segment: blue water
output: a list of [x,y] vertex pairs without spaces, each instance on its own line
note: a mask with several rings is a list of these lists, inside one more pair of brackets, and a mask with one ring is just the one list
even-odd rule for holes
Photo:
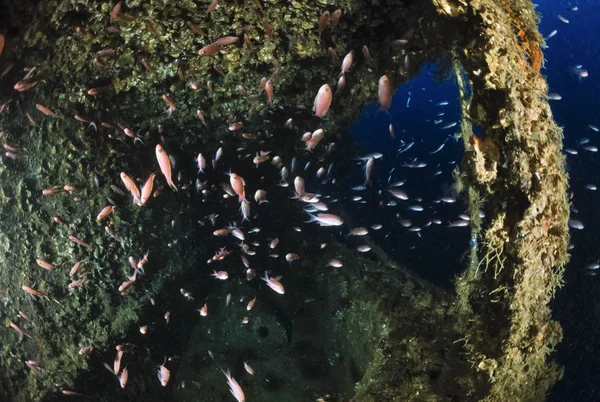
[[[549,396],[550,401],[600,401],[600,300],[600,277],[584,267],[600,260],[597,205],[600,200],[600,193],[585,188],[589,183],[600,187],[598,153],[584,150],[578,142],[588,137],[589,145],[600,146],[599,134],[588,125],[600,126],[600,72],[597,67],[600,63],[597,22],[600,18],[600,1],[574,2],[543,2],[536,8],[542,15],[540,31],[546,37],[555,29],[557,34],[548,40],[544,52],[545,62],[542,73],[547,76],[550,92],[559,94],[563,99],[550,101],[555,120],[564,130],[564,147],[578,150],[578,155],[567,154],[567,170],[571,179],[572,215],[584,223],[584,230],[573,230],[571,260],[565,270],[565,285],[558,293],[552,305],[555,319],[561,321],[565,337],[554,356],[565,369],[564,378],[552,390]],[[445,130],[440,128],[459,119],[458,90],[454,81],[439,83],[435,76],[436,66],[425,66],[419,76],[400,86],[394,96],[390,115],[378,111],[378,105],[374,104],[365,107],[359,120],[349,132],[361,155],[381,151],[385,156],[376,163],[374,188],[385,188],[388,181],[407,180],[403,188],[411,198],[422,197],[425,210],[421,212],[408,211],[406,203],[393,208],[394,213],[385,211],[386,207],[370,204],[369,208],[382,208],[385,215],[399,228],[398,220],[410,218],[415,226],[422,225],[436,216],[446,224],[466,209],[459,201],[452,205],[432,204],[433,200],[447,193],[452,178],[451,173],[462,157],[462,143],[449,138],[458,130],[458,126]],[[406,229],[379,239],[379,243],[419,275],[444,286],[452,287],[451,278],[465,266],[461,257],[469,238],[465,231],[432,226],[421,230],[420,237]],[[423,169],[409,169],[401,166],[415,159],[429,164]],[[572,73],[572,68],[579,65],[590,74],[585,79]],[[360,185],[362,161],[353,173],[354,185]],[[397,155],[402,145],[414,141],[414,146],[407,152]],[[434,155],[428,154],[445,141],[444,149]],[[390,123],[395,126],[395,139],[391,137],[388,128]],[[568,25],[557,18],[559,14],[569,20]],[[447,106],[436,106],[440,101],[449,101]],[[433,124],[434,119],[444,119],[439,125]],[[371,217],[371,211],[365,209],[362,214]],[[431,177],[441,169],[441,174]],[[394,168],[391,178],[389,172]]]

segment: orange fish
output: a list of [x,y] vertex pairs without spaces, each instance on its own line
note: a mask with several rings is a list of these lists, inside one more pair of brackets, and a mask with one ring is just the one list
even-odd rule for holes
[[227,37],[222,37],[214,41],[213,45],[224,46],[229,45],[235,43],[239,41],[239,38],[235,36],[225,36]]
[[332,13],[331,16],[331,29],[333,32],[333,30],[337,25],[342,14],[342,10],[340,9],[338,9]]
[[318,23],[318,27],[319,37],[320,37],[322,32],[326,29],[330,21],[330,13],[329,11],[325,11],[321,16]]
[[162,97],[168,105],[169,107],[167,111],[169,117],[171,116],[172,112],[176,110],[175,104],[171,98],[165,94],[163,94]]
[[42,298],[49,299],[48,296],[43,293],[36,290],[28,286],[24,285],[21,286],[21,287],[24,291],[33,296],[41,297]]
[[10,325],[10,327],[14,329],[17,332],[31,339],[32,339],[31,335],[30,335],[18,326],[11,321],[9,321]]
[[37,260],[36,258],[36,263],[41,267],[47,270],[52,271],[56,269],[56,267],[44,260],[38,258]]
[[103,87],[99,87],[88,90],[88,95],[97,95],[107,91],[110,89],[110,86],[107,86]]
[[273,102],[274,98],[273,85],[271,80],[267,80],[265,84],[265,89],[268,99],[268,103],[270,104]]
[[234,173],[230,173],[230,182],[231,186],[236,194],[237,194],[239,198],[239,202],[245,201],[245,182],[243,178]]
[[40,80],[38,78],[32,77],[34,78],[27,78],[22,80],[18,82],[14,85],[14,89],[20,92],[26,91],[36,85]]
[[98,215],[96,219],[98,220],[96,221],[100,221],[106,218],[109,214],[113,212],[115,208],[115,206],[105,206]]
[[71,240],[71,241],[84,247],[87,249],[91,249],[91,245],[74,236],[71,235],[67,237]]
[[0,55],[2,54],[4,47],[5,43],[5,39],[4,35],[0,34]]
[[315,116],[322,118],[327,114],[332,101],[332,93],[330,88],[328,84],[323,84],[319,90],[314,100],[314,104],[313,111],[315,112]]
[[141,205],[145,205],[145,204],[151,195],[152,193],[154,180],[156,175],[155,173],[152,173],[147,180],[142,188],[141,193]]
[[49,116],[56,116],[51,110],[44,106],[40,104],[35,104],[36,108],[41,111],[44,115]]
[[379,79],[378,90],[379,102],[381,106],[379,111],[386,111],[389,115],[389,110],[391,106],[393,90],[389,79],[385,74]]
[[198,51],[199,56],[208,56],[213,55],[219,52],[223,47],[220,45],[214,43],[206,46],[205,46]]
[[120,176],[127,190],[132,194],[134,202],[139,204],[141,203],[140,198],[140,192],[138,188],[134,182],[125,172],[121,172]]
[[175,191],[177,191],[177,187],[173,182],[171,176],[171,163],[168,154],[164,150],[160,144],[157,144],[156,149],[156,157],[158,161],[161,170],[169,186]]

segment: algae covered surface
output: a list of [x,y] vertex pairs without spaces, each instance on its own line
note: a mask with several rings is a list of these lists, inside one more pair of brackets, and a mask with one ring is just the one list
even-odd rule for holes
[[[67,398],[72,391],[100,400],[189,400],[230,398],[223,373],[229,368],[252,400],[361,401],[502,399],[539,400],[558,375],[558,367],[542,372],[561,329],[550,320],[547,305],[566,259],[566,180],[559,151],[562,142],[545,100],[546,85],[539,73],[539,37],[530,3],[379,1],[223,1],[208,13],[210,2],[153,0],[116,2],[72,0],[7,5],[0,20],[0,32],[7,41],[0,55],[0,130],[6,153],[0,164],[0,294],[4,327],[0,333],[1,395],[4,400],[31,401]],[[332,276],[322,272],[323,261],[350,253],[331,232],[307,231],[302,240],[284,232],[292,218],[304,220],[301,208],[280,191],[268,189],[269,204],[252,203],[252,213],[263,219],[261,232],[302,256],[299,262],[277,265],[267,258],[247,257],[259,275],[273,267],[291,285],[282,301],[256,278],[247,281],[239,257],[248,251],[231,240],[215,242],[212,231],[237,219],[237,200],[220,198],[228,169],[239,172],[253,189],[280,180],[279,170],[251,167],[255,152],[270,150],[288,163],[296,154],[298,131],[325,129],[331,160],[342,174],[350,163],[351,145],[339,140],[365,103],[376,101],[378,77],[385,73],[396,83],[407,81],[425,61],[453,60],[473,97],[464,109],[463,134],[473,122],[486,130],[481,143],[465,135],[465,158],[460,176],[467,186],[472,217],[486,198],[493,212],[482,252],[472,251],[472,264],[457,282],[458,298],[412,275],[373,244],[375,259],[357,257]],[[172,191],[158,172],[153,195],[144,206],[134,205],[119,176],[125,171],[140,188],[159,167],[154,151],[159,142],[169,154],[178,191]],[[335,95],[327,120],[312,117],[313,99],[323,83],[335,86],[343,57],[353,49],[355,61],[342,96]],[[101,363],[113,367],[117,344],[127,349],[121,365],[131,372],[126,389]],[[199,180],[194,160],[201,149],[208,162],[220,147],[224,153],[213,169]],[[149,262],[128,289],[118,290],[134,275],[128,258],[139,260],[147,253]],[[198,50],[223,37],[235,37],[214,55],[200,56]],[[319,29],[320,16],[343,11],[337,25]],[[163,388],[155,375],[161,363],[171,371],[171,385]],[[217,266],[207,262],[222,247],[235,252]],[[227,269],[232,277],[223,284],[210,276],[213,270]],[[260,86],[262,77],[274,85],[272,103]],[[97,215],[108,204],[117,208],[100,222]],[[254,377],[241,369],[245,360],[258,372]],[[24,80],[35,85],[23,92],[13,88]],[[30,287],[48,297],[31,296],[21,286]],[[210,314],[199,318],[198,310],[206,302]],[[36,259],[52,264],[55,270],[42,269]],[[38,370],[25,366],[29,359],[40,363]],[[254,311],[245,306],[258,293]],[[85,346],[95,347],[90,354],[78,353]],[[13,322],[32,339],[9,327]],[[367,44],[369,54],[358,53]],[[321,252],[320,242],[331,245]]]

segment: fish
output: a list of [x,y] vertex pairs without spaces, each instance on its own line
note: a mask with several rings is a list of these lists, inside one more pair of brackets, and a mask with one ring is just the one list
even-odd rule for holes
[[247,221],[249,222],[250,208],[250,203],[246,200],[245,199],[241,202],[240,209],[242,214],[243,220],[242,218],[242,222]]
[[573,229],[580,230],[584,229],[585,226],[584,226],[583,222],[577,219],[570,219],[568,222],[568,226]]
[[230,183],[231,187],[238,196],[239,202],[246,201],[245,194],[245,184],[246,184],[243,178],[234,173],[229,173],[230,179]]
[[157,372],[158,378],[162,386],[165,387],[167,386],[170,378],[170,372],[164,365],[166,362],[166,357],[165,360],[162,365],[159,366],[159,370]]
[[56,114],[54,113],[48,108],[40,104],[35,104],[36,108],[45,115],[47,116],[51,116],[56,117]]
[[228,274],[226,271],[222,271],[216,272],[218,271],[213,270],[213,273],[209,275],[214,277],[220,280],[224,280],[228,279]]
[[128,380],[128,367],[124,368],[119,377],[119,381],[121,388],[125,388],[126,385]]
[[88,249],[92,248],[91,247],[91,245],[74,236],[70,235],[68,237],[71,241],[84,247]]
[[462,219],[460,219],[453,222],[450,222],[448,227],[465,227],[469,225],[469,221]]
[[568,19],[559,14],[558,13],[557,18],[558,20],[566,24],[568,24],[571,22]]
[[389,78],[385,75],[380,77],[378,87],[378,94],[380,107],[378,111],[385,111],[389,114],[389,110],[391,106],[393,91]]
[[343,220],[339,216],[332,214],[326,214],[320,213],[322,214],[313,215],[309,213],[310,220],[304,223],[318,222],[320,226],[340,226],[343,224]]
[[409,198],[407,193],[403,190],[395,188],[391,188],[386,190],[396,198],[402,200],[408,200]]
[[341,70],[340,75],[341,76],[345,75],[346,71],[347,73],[351,67],[353,63],[353,61],[354,51],[350,51],[344,58],[342,62]]
[[443,143],[435,149],[434,150],[429,152],[430,155],[436,154],[438,152],[442,150],[445,145],[445,142]]
[[27,293],[31,295],[49,300],[49,297],[43,293],[38,291],[31,287],[24,285],[22,285],[21,288]]
[[9,325],[10,327],[17,332],[29,338],[29,339],[33,339],[31,335],[26,332],[16,324],[9,320],[8,319]]
[[206,302],[201,309],[198,309],[199,312],[202,317],[206,317],[208,314],[208,308]]
[[558,32],[558,30],[554,30],[543,39],[547,40],[555,36]]
[[114,211],[115,207],[116,206],[110,205],[112,206],[106,206],[101,210],[96,219],[98,221],[100,221],[104,219]]
[[320,38],[322,32],[326,29],[329,24],[330,20],[330,12],[328,11],[324,11],[326,12],[323,12],[319,19],[318,24],[318,30],[319,36]]
[[324,130],[322,129],[318,129],[309,135],[305,141],[306,145],[305,151],[306,150],[312,152],[312,151],[319,143],[324,137]]
[[335,30],[334,29],[338,24],[342,14],[342,10],[340,9],[338,9],[331,13],[331,17],[330,21],[331,31]]
[[375,159],[374,157],[370,157],[367,161],[364,168],[365,176],[365,181],[363,185],[366,187],[368,185],[372,182],[371,178],[375,163]]
[[55,266],[49,263],[42,259],[38,259],[40,258],[36,259],[36,262],[40,267],[45,269],[51,271],[55,270],[57,268]]
[[273,278],[269,278],[268,274],[266,271],[265,274],[261,279],[266,282],[267,286],[268,286],[277,293],[280,294],[284,294],[285,292],[284,287],[278,280]]
[[222,370],[223,374],[226,376],[228,385],[229,385],[230,390],[231,394],[235,397],[238,402],[245,402],[245,397],[244,393],[242,389],[235,379],[230,375],[230,371],[229,370],[226,372]]
[[255,201],[258,202],[259,205],[266,202],[266,203],[270,202],[266,199],[266,194],[267,194],[265,190],[260,189],[255,192],[254,197]]
[[266,18],[263,17],[262,19],[263,27],[268,38],[272,40],[274,39],[273,31],[271,26],[266,19]]
[[152,193],[153,188],[154,184],[154,178],[155,180],[156,173],[152,173],[148,178],[145,183],[141,190],[140,204],[145,205]]
[[371,247],[367,245],[359,245],[356,250],[362,253],[363,253],[367,252],[371,250]]
[[265,91],[267,95],[269,105],[270,104],[272,103],[274,99],[274,95],[272,79],[271,81],[270,79],[266,81],[265,86]]
[[198,51],[199,56],[209,56],[217,54],[219,52],[223,49],[223,46],[216,44],[213,43],[205,46]]
[[219,38],[212,43],[219,46],[226,46],[235,43],[239,41],[239,38],[236,36],[227,36]]
[[132,194],[133,198],[133,202],[139,204],[141,203],[140,196],[141,198],[140,191],[135,183],[125,172],[121,172],[120,175],[121,179],[123,182],[127,190]]
[[166,180],[168,185],[175,191],[177,191],[177,187],[173,182],[171,176],[171,162],[169,157],[167,153],[165,152],[160,144],[157,144],[156,149],[156,157],[158,161],[161,170]]
[[118,375],[120,371],[121,360],[124,353],[123,351],[118,351],[114,361],[113,367],[113,371],[115,375]]
[[328,84],[323,84],[320,88],[314,100],[313,105],[313,111],[316,117],[322,118],[327,115],[330,106],[332,101],[332,93],[330,88]]
[[248,374],[252,375],[254,374],[254,370],[250,367],[246,361],[243,362],[244,368],[247,372]]

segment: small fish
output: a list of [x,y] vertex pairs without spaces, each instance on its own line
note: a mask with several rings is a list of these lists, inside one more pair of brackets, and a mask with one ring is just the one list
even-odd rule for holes
[[40,267],[50,271],[52,271],[56,269],[56,267],[42,259],[38,259],[40,258],[36,259],[36,262]]
[[270,104],[273,102],[274,98],[273,85],[271,80],[270,79],[266,81],[265,86],[265,91],[267,95],[268,101],[269,105]]
[[248,374],[252,375],[254,374],[254,370],[249,366],[247,362],[243,361],[245,362],[243,362],[245,370],[249,373]]
[[330,106],[332,101],[332,93],[330,88],[328,84],[323,84],[319,90],[315,98],[313,104],[314,102],[313,111],[315,112],[315,116],[322,118],[327,115]]
[[169,186],[175,191],[177,191],[177,187],[173,182],[171,176],[171,162],[169,157],[167,153],[165,152],[160,144],[157,144],[156,149],[156,157],[158,161],[161,170]]
[[268,38],[272,40],[274,39],[273,31],[271,26],[265,18],[263,17],[262,19],[263,27]]
[[394,188],[390,189],[388,189],[386,190],[396,198],[402,200],[408,200],[409,198],[406,192],[400,189]]
[[389,110],[391,106],[393,91],[389,78],[385,75],[380,77],[378,87],[378,94],[380,107],[378,111],[386,111],[389,115]]
[[575,219],[570,219],[568,222],[568,226],[573,229],[580,230],[584,229],[584,225],[582,221]]
[[12,329],[21,334],[24,336],[28,337],[29,339],[33,339],[31,335],[26,332],[22,329],[16,324],[9,320],[9,324]]
[[346,71],[347,73],[351,67],[353,63],[353,61],[354,51],[350,51],[344,58],[342,64],[340,76],[341,76],[345,75]]
[[102,209],[95,220],[100,221],[104,219],[114,211],[115,207],[116,206],[110,205],[112,206],[107,206]]
[[48,108],[40,104],[35,104],[36,108],[45,115],[47,116],[51,116],[56,117],[56,115]]
[[315,215],[309,214],[310,220],[304,223],[318,222],[320,226],[339,226],[343,224],[343,220],[339,216],[331,214],[319,214]]
[[469,225],[469,221],[461,219],[455,221],[450,223],[448,227],[465,227]]
[[164,365],[166,361],[166,357],[165,360],[162,365],[160,365],[159,369],[157,372],[158,378],[162,386],[165,387],[167,386],[170,378],[170,372]]
[[245,397],[244,393],[242,389],[235,379],[231,376],[229,370],[226,372],[222,370],[223,374],[226,376],[228,385],[229,385],[230,390],[231,394],[235,397],[238,402],[245,402]]
[[571,22],[568,19],[559,14],[557,15],[557,19],[566,24],[568,24]]
[[276,279],[272,278],[269,278],[268,274],[269,273],[265,272],[265,276],[261,279],[266,282],[267,285],[278,294],[284,294],[285,292],[283,285]]
[[342,10],[340,9],[336,9],[331,15],[330,26],[331,26],[331,30],[332,32],[339,22],[340,18],[342,14]]
[[340,260],[336,259],[331,259],[327,265],[335,268],[339,268],[343,266],[342,262]]
[[224,280],[228,279],[228,273],[225,271],[220,271],[218,272],[213,270],[213,274],[210,274],[210,276],[212,276],[220,280]]
[[134,203],[141,203],[140,198],[141,196],[140,191],[135,183],[125,172],[120,172],[120,176],[127,190],[132,194]]
[[318,29],[319,37],[320,37],[322,32],[326,29],[329,24],[330,20],[330,12],[328,11],[324,11],[326,12],[323,12],[319,19],[318,25]]
[[199,56],[209,56],[214,55],[221,51],[223,48],[223,46],[219,45],[213,43],[205,46],[198,51]]
[[457,122],[454,122],[450,123],[442,127],[441,126],[441,130],[443,130],[451,128],[456,126],[457,124]]
[[74,236],[70,235],[68,237],[71,241],[84,247],[88,249],[92,248],[91,247],[91,245],[81,240]]
[[445,145],[445,142],[443,143],[434,150],[429,152],[430,155],[436,154],[438,152],[442,150]]

